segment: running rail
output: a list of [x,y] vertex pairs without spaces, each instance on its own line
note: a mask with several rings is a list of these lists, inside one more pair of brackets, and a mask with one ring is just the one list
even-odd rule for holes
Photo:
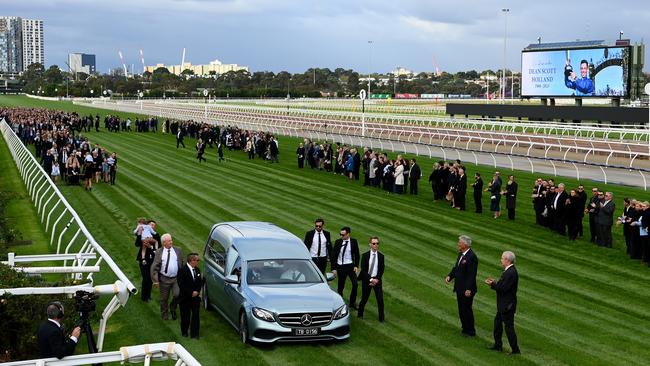
[[126,362],[133,363],[142,363],[146,366],[149,366],[151,361],[164,361],[170,358],[177,361],[175,366],[202,366],[181,344],[171,342],[166,343],[161,343],[137,345],[125,347],[121,347],[119,351],[95,353],[69,356],[62,359],[53,358],[39,359],[11,362],[1,364],[4,366],[70,366],[94,364],[119,362],[123,364]]
[[[2,262],[17,271],[28,273],[69,273],[73,279],[82,280],[85,273],[87,283],[79,286],[0,289],[0,295],[7,293],[15,295],[43,294],[50,295],[69,295],[79,290],[95,293],[99,295],[112,295],[113,297],[104,309],[100,318],[97,343],[98,349],[102,350],[108,319],[121,307],[125,306],[131,294],[137,293],[137,289],[87,229],[80,218],[44,170],[3,118],[0,122],[0,131],[7,144],[29,194],[36,208],[41,224],[45,224],[45,233],[50,232],[50,246],[56,245],[56,254],[48,254],[17,256],[13,253],[9,253],[7,262]],[[94,286],[93,274],[99,271],[101,262],[105,262],[118,279],[112,284],[103,284]],[[41,262],[45,261],[53,262],[62,261],[62,266],[17,266],[15,264]],[[56,216],[51,227],[49,221]],[[63,226],[57,231],[60,222]],[[62,244],[66,244],[62,253]],[[72,252],[74,244],[76,252]]]

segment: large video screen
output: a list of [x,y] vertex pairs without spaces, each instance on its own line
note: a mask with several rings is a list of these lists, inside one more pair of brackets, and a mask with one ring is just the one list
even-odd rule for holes
[[544,51],[522,51],[522,96],[527,97],[614,97],[628,97],[629,63],[630,47],[608,47],[606,48],[554,50]]

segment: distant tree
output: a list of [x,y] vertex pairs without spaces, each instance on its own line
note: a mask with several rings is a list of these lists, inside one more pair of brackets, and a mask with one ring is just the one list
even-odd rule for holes
[[47,83],[54,84],[58,84],[62,82],[63,80],[63,75],[61,71],[57,65],[51,65],[44,73],[44,77]]
[[359,75],[357,72],[353,72],[351,73],[350,73],[347,80],[346,89],[348,94],[353,94],[357,92],[360,90],[359,83]]
[[35,63],[30,65],[23,73],[21,77],[21,81],[26,84],[32,82],[42,79],[44,74],[45,70],[43,65],[39,63]]

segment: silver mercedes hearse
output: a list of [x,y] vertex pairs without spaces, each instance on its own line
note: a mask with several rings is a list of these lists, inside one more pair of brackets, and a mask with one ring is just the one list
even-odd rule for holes
[[242,343],[250,341],[267,343],[281,341],[343,340],[349,337],[350,329],[349,310],[342,298],[328,286],[327,280],[332,278],[330,274],[325,278],[311,260],[309,252],[298,237],[272,224],[263,222],[227,222],[214,225],[206,244],[204,255],[204,278],[203,301],[206,309],[215,309],[238,330]]

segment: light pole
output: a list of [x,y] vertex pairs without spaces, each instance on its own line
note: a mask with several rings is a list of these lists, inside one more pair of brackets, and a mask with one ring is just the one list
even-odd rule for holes
[[506,76],[507,58],[507,16],[510,11],[510,8],[503,8],[501,9],[504,14],[504,40],[503,59],[502,82],[502,93],[501,98],[503,103],[505,103],[506,80]]
[[650,155],[650,83],[649,83],[645,85],[644,90],[646,94],[647,96],[648,94],[648,122],[647,126],[648,130],[648,151]]
[[399,73],[400,66],[397,66],[397,75],[394,75],[393,81],[394,91],[393,95],[395,96],[396,94],[396,86],[399,79],[400,71]]
[[619,33],[619,40],[622,40],[622,37],[624,33],[623,30],[620,30]]
[[368,97],[370,97],[370,88],[372,68],[372,44],[375,43],[371,40],[368,40],[369,48],[369,61],[368,80]]

